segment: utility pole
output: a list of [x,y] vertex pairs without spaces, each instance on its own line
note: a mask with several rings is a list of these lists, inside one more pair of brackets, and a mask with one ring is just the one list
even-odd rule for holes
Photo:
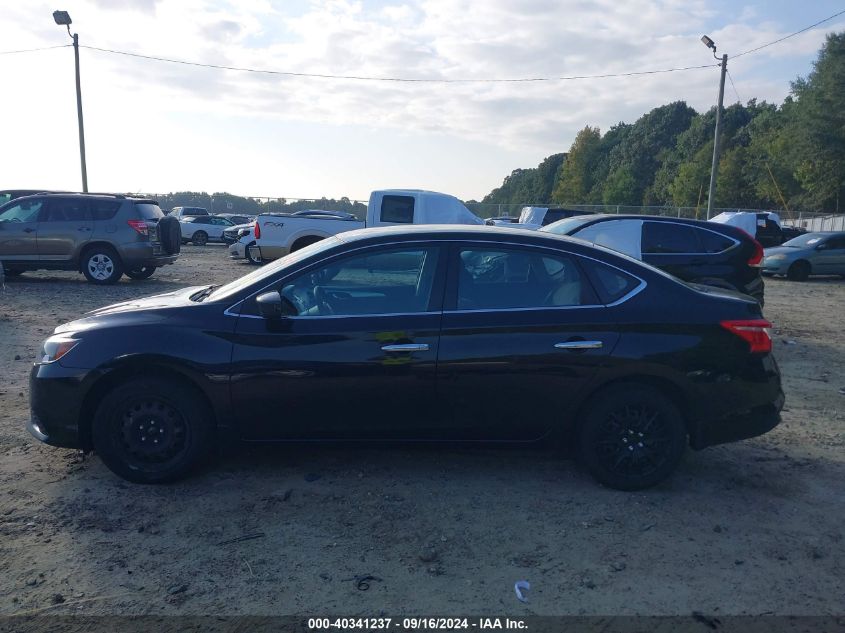
[[[711,219],[715,197],[720,148],[721,120],[721,114],[723,106],[724,90],[728,56],[727,54],[723,54],[720,61],[720,66],[721,70],[716,117],[713,154],[711,168],[711,174],[708,197],[707,212],[707,219]],[[716,53],[716,44],[707,36],[705,35],[700,38],[706,47],[712,49],[714,58],[720,60]]]
[[81,167],[82,183],[82,191],[88,193],[87,172],[83,116],[81,92],[80,69],[78,36],[77,32],[71,35],[69,27],[72,21],[67,11],[56,11],[52,14],[57,25],[66,25],[68,34],[72,38],[73,42],[75,61],[75,75],[76,95],[78,123],[79,146]]
[[723,54],[721,62],[721,74],[716,117],[713,154],[708,198],[707,215],[708,221],[712,216],[716,187],[720,150],[721,116],[722,111],[728,54]]

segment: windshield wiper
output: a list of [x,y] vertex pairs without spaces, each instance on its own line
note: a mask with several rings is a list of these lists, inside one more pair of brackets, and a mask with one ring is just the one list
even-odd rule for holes
[[211,294],[215,290],[220,286],[218,285],[211,285],[197,292],[190,296],[190,300],[197,302],[201,302]]

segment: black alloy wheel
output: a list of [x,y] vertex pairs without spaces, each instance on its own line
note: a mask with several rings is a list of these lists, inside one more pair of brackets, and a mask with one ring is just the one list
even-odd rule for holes
[[678,466],[687,442],[686,429],[680,412],[675,405],[658,391],[647,385],[623,385],[605,390],[587,404],[578,437],[580,461],[600,483],[619,490],[638,490],[652,486],[667,478]]

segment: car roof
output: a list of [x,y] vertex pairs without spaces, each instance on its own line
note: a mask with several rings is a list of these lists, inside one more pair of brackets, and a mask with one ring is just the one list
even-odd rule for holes
[[108,199],[113,200],[117,199],[121,200],[125,199],[135,202],[148,203],[157,205],[158,201],[152,199],[140,197],[135,197],[121,194],[105,193],[59,192],[39,192],[34,194],[18,197],[9,202],[18,202],[24,200],[35,198],[46,198],[51,199],[56,198],[83,197],[89,199]]

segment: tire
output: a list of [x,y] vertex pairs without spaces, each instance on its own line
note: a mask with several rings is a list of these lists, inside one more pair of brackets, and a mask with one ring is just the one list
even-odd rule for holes
[[262,265],[262,260],[258,257],[254,257],[250,251],[250,247],[255,245],[255,242],[252,242],[246,246],[245,251],[245,256],[248,262],[253,265]]
[[87,280],[92,283],[99,285],[114,284],[119,280],[123,272],[123,265],[116,251],[111,246],[103,245],[89,248],[83,254],[81,261],[81,269]]
[[135,483],[150,484],[171,482],[184,477],[210,454],[213,432],[211,412],[201,397],[192,389],[181,384],[154,378],[136,378],[113,389],[102,400],[92,421],[92,436],[94,448],[105,465],[118,476]]
[[198,231],[193,234],[191,238],[191,242],[195,245],[200,246],[204,246],[208,241],[208,234],[204,231]]
[[578,458],[583,467],[601,484],[619,490],[630,491],[648,488],[657,484],[669,477],[679,465],[687,444],[687,434],[683,418],[677,407],[657,390],[647,385],[625,384],[604,389],[587,402],[577,436]]
[[791,264],[787,272],[787,279],[794,281],[806,281],[810,275],[811,269],[810,264],[802,259]]
[[297,239],[292,245],[289,252],[294,252],[324,239],[324,238],[316,236],[308,236]]
[[181,244],[186,241],[182,239],[181,232],[181,226],[177,219],[173,217],[165,216],[159,220],[157,228],[159,240],[162,246],[163,251],[168,255],[178,254],[181,249]]
[[134,280],[143,280],[147,279],[152,276],[156,269],[156,267],[152,266],[146,266],[133,270],[127,270],[124,274],[128,277]]

